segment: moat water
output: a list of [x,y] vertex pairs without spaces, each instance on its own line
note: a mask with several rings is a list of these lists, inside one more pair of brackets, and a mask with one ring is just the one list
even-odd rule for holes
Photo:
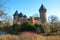
[[1,32],[0,30],[0,35],[6,34],[6,32]]

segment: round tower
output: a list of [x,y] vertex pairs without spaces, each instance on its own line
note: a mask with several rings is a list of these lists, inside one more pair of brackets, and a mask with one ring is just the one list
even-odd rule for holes
[[42,23],[45,23],[46,21],[46,9],[43,4],[42,4],[40,8],[39,7],[40,18]]
[[13,24],[16,24],[18,21],[18,12],[17,9],[13,16]]

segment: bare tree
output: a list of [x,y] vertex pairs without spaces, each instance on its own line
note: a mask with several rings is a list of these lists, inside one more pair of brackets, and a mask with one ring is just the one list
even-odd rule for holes
[[52,31],[56,31],[57,29],[57,27],[58,17],[53,15],[48,18],[49,22],[51,25],[51,29]]
[[48,18],[48,19],[50,23],[53,23],[58,21],[58,17],[53,15]]
[[5,1],[1,0],[0,1],[0,19],[2,20],[6,14],[5,11]]
[[[10,21],[11,19],[10,16],[7,14],[7,6],[6,5],[9,0],[0,0],[0,21],[2,21],[2,22],[6,22],[5,24],[7,23],[7,24],[10,23]],[[9,22],[7,23],[7,22]]]

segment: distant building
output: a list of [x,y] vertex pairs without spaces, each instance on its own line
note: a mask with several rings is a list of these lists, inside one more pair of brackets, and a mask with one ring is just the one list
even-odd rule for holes
[[0,21],[1,24],[3,22],[1,21]]
[[23,24],[24,22],[28,22],[29,21],[34,24],[39,24],[47,22],[46,21],[46,9],[43,4],[42,4],[40,8],[39,7],[39,11],[40,17],[35,17],[31,16],[30,18],[27,18],[27,16],[22,14],[22,12],[18,13],[18,11],[15,12],[13,16],[13,24],[17,24],[15,23],[19,24]]
[[0,22],[0,27],[2,27],[2,23],[3,24],[1,20]]

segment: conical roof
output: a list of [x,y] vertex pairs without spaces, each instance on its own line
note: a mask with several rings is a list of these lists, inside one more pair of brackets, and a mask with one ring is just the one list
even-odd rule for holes
[[45,9],[46,9],[44,5],[42,4],[40,8],[40,10]]
[[18,11],[16,10],[13,16],[18,15]]
[[19,17],[23,17],[23,13],[21,11],[19,14]]
[[26,17],[28,16],[24,15],[25,18],[28,18]]

